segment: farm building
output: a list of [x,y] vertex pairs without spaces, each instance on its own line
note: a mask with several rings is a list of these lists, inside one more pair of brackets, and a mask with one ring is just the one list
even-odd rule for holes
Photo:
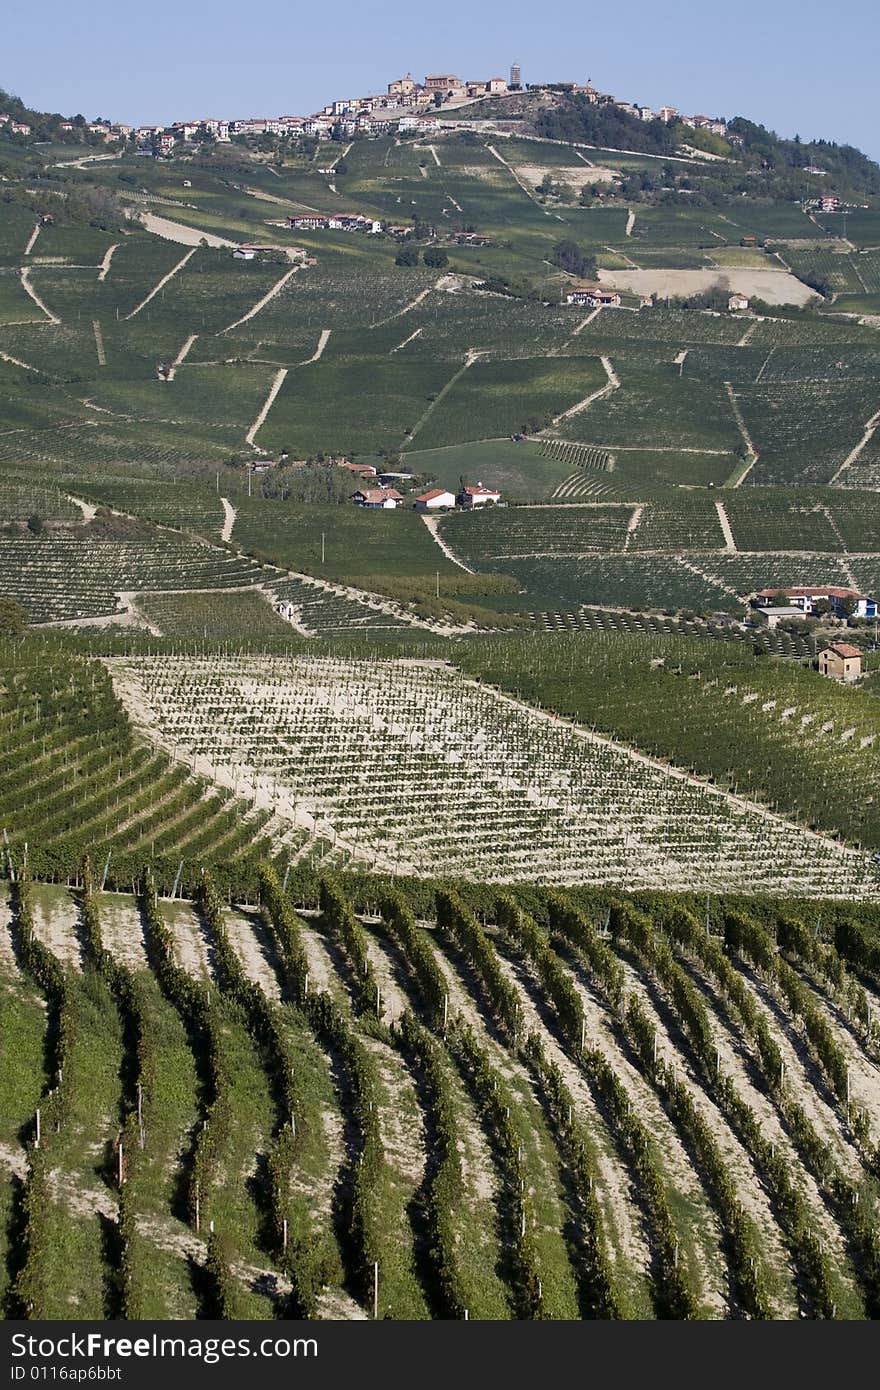
[[413,505],[416,510],[423,511],[455,507],[455,495],[445,489],[433,489],[419,496]]
[[778,607],[780,597],[784,596],[790,606],[798,608],[801,615],[812,614],[827,604],[827,609],[834,617],[843,618],[851,616],[873,618],[879,617],[878,600],[850,589],[838,587],[810,588],[796,587],[761,590],[755,596],[756,606],[762,609]]
[[354,474],[362,480],[371,479],[375,478],[377,474],[376,466],[366,463],[355,463],[343,458],[341,459],[329,459],[330,463]]
[[565,291],[565,303],[587,307],[619,307],[621,303],[620,292],[597,285],[577,285]]
[[234,259],[252,261],[260,254],[269,253],[286,255],[289,259],[303,259],[306,255],[305,249],[298,247],[291,247],[269,244],[256,244],[242,243],[231,252]]
[[801,608],[791,605],[779,605],[781,606],[761,607],[760,612],[761,616],[766,623],[769,630],[773,631],[783,622],[793,620],[803,620],[805,616],[804,612]]
[[400,493],[394,489],[376,488],[378,489],[362,489],[353,494],[352,499],[355,505],[370,509],[396,509],[404,499]]
[[456,502],[460,507],[470,509],[499,502],[501,498],[501,493],[485,487],[481,484],[474,486],[464,486],[457,495]]
[[728,311],[734,313],[749,310],[749,300],[747,296],[739,293],[734,293],[729,296],[728,303]]
[[862,673],[863,652],[858,648],[848,643],[835,643],[822,650],[819,655],[819,670],[823,675],[846,682],[856,681]]

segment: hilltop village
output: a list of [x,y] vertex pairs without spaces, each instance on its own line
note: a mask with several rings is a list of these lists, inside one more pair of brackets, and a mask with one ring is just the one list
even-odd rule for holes
[[[81,114],[57,120],[61,135],[89,135],[117,148],[130,143],[145,153],[168,155],[186,145],[206,141],[229,142],[241,137],[350,138],[357,134],[376,135],[390,132],[423,134],[443,128],[443,119],[489,97],[497,97],[520,92],[565,91],[581,95],[593,105],[615,107],[643,121],[659,120],[666,124],[678,122],[687,127],[725,137],[728,125],[723,119],[700,115],[684,115],[674,105],[664,104],[656,111],[647,106],[624,101],[587,83],[522,84],[520,65],[513,63],[508,78],[496,77],[465,80],[453,74],[428,74],[420,83],[410,73],[389,82],[384,93],[334,99],[312,114],[238,117],[227,115],[174,120],[168,124],[132,125],[100,119],[88,121]],[[0,112],[0,127],[7,126],[9,134],[27,137],[34,133],[30,123]]]

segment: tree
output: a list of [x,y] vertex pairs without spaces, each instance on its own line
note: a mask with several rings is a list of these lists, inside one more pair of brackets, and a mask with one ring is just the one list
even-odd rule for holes
[[39,536],[43,533],[45,524],[43,518],[37,514],[32,514],[28,519],[27,526],[30,533],[35,536]]
[[21,635],[29,621],[29,615],[26,609],[15,600],[7,598],[0,598],[0,635],[7,637],[13,637]]
[[583,250],[577,243],[570,239],[564,239],[555,246],[550,258],[552,264],[569,273],[582,278],[595,278],[597,271],[595,256]]
[[426,266],[432,268],[443,268],[448,265],[449,259],[446,251],[439,247],[433,247],[426,249],[423,255],[423,261]]
[[417,266],[419,262],[419,257],[418,252],[415,248],[403,247],[397,254],[395,258],[395,264],[399,266],[412,267]]

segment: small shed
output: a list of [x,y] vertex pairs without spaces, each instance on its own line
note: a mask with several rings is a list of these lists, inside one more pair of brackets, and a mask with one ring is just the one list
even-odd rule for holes
[[861,649],[851,644],[840,642],[831,645],[822,650],[819,655],[819,670],[823,675],[846,682],[856,681],[862,675],[863,653]]

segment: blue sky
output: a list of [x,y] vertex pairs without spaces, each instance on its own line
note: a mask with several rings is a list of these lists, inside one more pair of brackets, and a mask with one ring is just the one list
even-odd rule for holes
[[450,0],[418,10],[410,0],[312,0],[263,0],[250,6],[238,0],[192,0],[183,4],[112,7],[94,0],[44,0],[35,12],[32,0],[5,0],[0,62],[0,84],[33,106],[138,123],[209,115],[304,114],[334,98],[375,91],[403,72],[449,71],[466,78],[507,74],[511,60],[520,61],[524,80],[587,80],[622,98],[657,106],[667,101],[685,111],[728,116],[744,114],[786,134],[854,143],[880,160],[880,131],[875,98],[880,45],[880,7],[872,0],[842,0],[831,9],[812,0],[744,0],[721,6],[671,0],[629,0],[625,5],[588,7],[582,0],[557,0],[550,10],[522,0]]

